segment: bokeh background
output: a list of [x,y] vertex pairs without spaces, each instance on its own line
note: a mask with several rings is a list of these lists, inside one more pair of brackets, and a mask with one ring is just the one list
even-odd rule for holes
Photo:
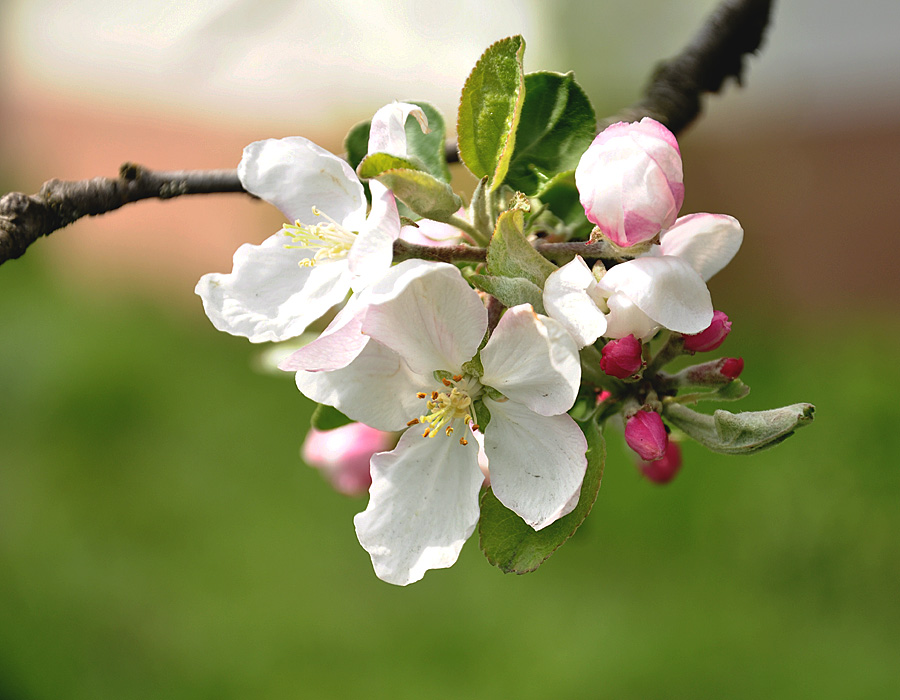
[[[487,564],[472,540],[456,565],[403,590],[378,581],[353,533],[352,517],[366,502],[335,494],[298,456],[311,408],[289,378],[257,372],[259,348],[213,330],[192,290],[201,273],[228,270],[239,243],[261,241],[282,224],[278,212],[236,194],[140,203],[55,233],[0,269],[0,699],[89,698],[495,698],[892,698],[900,696],[900,452],[897,192],[900,157],[900,6],[892,0],[778,2],[766,46],[749,64],[743,91],[732,84],[681,139],[688,191],[684,211],[726,212],[740,218],[747,235],[740,255],[710,283],[715,301],[736,323],[722,353],[745,357],[750,410],[808,400],[819,407],[815,423],[775,450],[744,459],[714,455],[687,443],[683,473],[666,488],[643,481],[615,432],[598,502],[578,535],[533,575],[508,577]],[[217,1],[7,0],[0,7],[0,190],[36,191],[44,180],[113,175],[126,159],[161,169],[234,167],[244,144],[260,138],[304,134],[338,153],[345,130],[392,99],[430,99],[452,120],[462,81],[488,43],[516,32],[527,37],[526,70],[574,70],[602,115],[634,101],[654,63],[678,51],[716,2],[470,1]]]

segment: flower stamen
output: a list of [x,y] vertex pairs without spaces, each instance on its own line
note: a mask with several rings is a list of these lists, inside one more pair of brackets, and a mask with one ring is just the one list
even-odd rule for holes
[[[422,424],[426,426],[423,437],[436,437],[441,431],[448,437],[452,435],[461,421],[463,430],[474,422],[472,415],[474,399],[480,395],[482,388],[477,380],[460,375],[454,375],[452,380],[443,377],[442,384],[450,390],[442,392],[434,390],[429,394],[425,392],[417,392],[416,396],[421,399],[426,398],[426,413],[411,422],[407,425]],[[463,437],[459,443],[465,446],[469,442]]]
[[294,224],[284,224],[282,230],[284,234],[291,238],[294,244],[287,244],[283,247],[290,249],[316,249],[313,257],[299,262],[300,267],[311,267],[318,263],[342,259],[346,257],[357,237],[356,233],[346,228],[313,206],[313,214],[327,219],[329,223],[312,225],[303,224],[297,219]]

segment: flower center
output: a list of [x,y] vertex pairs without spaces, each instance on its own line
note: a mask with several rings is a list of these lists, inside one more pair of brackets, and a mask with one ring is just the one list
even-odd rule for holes
[[[423,437],[434,437],[441,433],[450,437],[456,428],[465,433],[471,423],[473,429],[477,429],[473,417],[473,400],[480,395],[482,387],[476,379],[461,375],[456,375],[451,379],[443,379],[442,382],[449,391],[418,392],[417,397],[426,400],[427,413],[409,422],[410,426],[421,423],[425,425]],[[468,441],[465,436],[459,438],[460,445],[467,445]]]
[[287,248],[316,249],[313,258],[300,261],[299,266],[304,267],[310,267],[320,262],[326,262],[345,258],[356,239],[357,234],[347,229],[330,217],[313,206],[313,214],[327,219],[328,223],[309,225],[302,224],[298,219],[294,224],[284,224],[282,231],[291,238],[294,244],[288,244],[283,247]]

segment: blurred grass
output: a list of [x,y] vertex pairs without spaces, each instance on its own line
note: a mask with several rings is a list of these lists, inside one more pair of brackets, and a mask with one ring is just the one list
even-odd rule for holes
[[898,319],[845,318],[837,335],[833,317],[773,324],[762,312],[735,317],[735,331],[723,351],[743,354],[752,391],[742,410],[810,400],[818,406],[817,422],[775,450],[745,459],[713,455],[689,443],[682,474],[667,488],[641,481],[617,435],[609,435],[610,456],[596,509],[573,540],[534,575],[505,576],[484,562],[473,539],[454,568],[430,573],[419,583],[402,590],[377,581],[353,533],[352,517],[366,502],[339,497],[298,460],[298,450],[311,407],[286,379],[259,376],[248,369],[257,348],[212,330],[197,304],[193,317],[121,290],[87,292],[69,289],[48,273],[38,248],[0,270],[0,698],[333,698],[512,697],[535,698],[888,698],[900,696],[896,659],[900,657],[900,534],[897,404],[900,371],[892,358],[900,338]]

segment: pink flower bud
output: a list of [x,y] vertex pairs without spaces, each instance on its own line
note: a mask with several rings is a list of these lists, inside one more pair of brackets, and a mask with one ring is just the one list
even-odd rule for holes
[[605,236],[618,246],[627,247],[649,240],[674,223],[684,198],[683,173],[680,152],[675,136],[659,122],[645,117],[639,122],[614,124],[599,134],[582,157],[575,173],[576,184],[587,218],[599,228]]
[[713,350],[719,347],[724,341],[730,332],[732,325],[727,316],[724,312],[716,310],[714,312],[712,321],[706,329],[697,334],[684,336],[684,349],[690,352],[705,352]]
[[601,350],[602,357],[600,361],[600,368],[608,375],[622,379],[630,377],[637,373],[643,365],[642,354],[642,345],[632,333],[620,339],[608,342]]
[[377,430],[361,423],[351,423],[332,430],[322,431],[311,428],[307,434],[301,453],[302,459],[311,466],[316,467],[338,492],[353,496],[366,493],[371,483],[369,463],[373,453],[391,449],[394,442],[393,434]]
[[649,410],[640,410],[628,419],[625,426],[625,439],[628,446],[632,449],[645,461],[655,461],[665,457],[668,443],[668,435],[659,413]]
[[722,375],[732,380],[740,376],[744,368],[744,362],[742,358],[726,358],[723,362],[720,371]]
[[646,478],[655,483],[662,484],[668,483],[676,476],[682,465],[682,457],[680,448],[677,443],[670,441],[663,456],[659,459],[655,461],[641,461],[638,466]]

